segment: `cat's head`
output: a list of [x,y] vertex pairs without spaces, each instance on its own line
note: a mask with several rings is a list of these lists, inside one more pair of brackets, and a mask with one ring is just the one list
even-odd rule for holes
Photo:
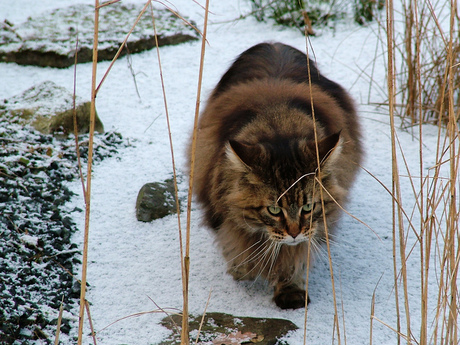
[[[285,244],[294,245],[313,239],[317,241],[325,238],[323,213],[327,215],[335,212],[337,208],[332,196],[344,193],[334,182],[334,164],[340,155],[342,143],[340,132],[321,139],[316,143],[303,138],[281,138],[275,141],[252,144],[242,141],[230,140],[227,146],[227,155],[230,161],[230,167],[239,175],[235,185],[229,194],[230,216],[235,218],[247,231],[263,233],[268,236],[271,240]],[[321,192],[321,185],[325,187]]]

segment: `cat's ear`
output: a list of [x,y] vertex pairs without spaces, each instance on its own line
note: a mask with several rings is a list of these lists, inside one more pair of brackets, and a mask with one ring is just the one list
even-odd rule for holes
[[233,162],[235,166],[239,166],[246,169],[254,166],[263,154],[263,147],[259,144],[254,145],[234,140],[229,140],[227,147],[227,155],[229,159]]
[[[341,133],[340,131],[327,137],[319,141],[317,146],[318,148],[319,158],[322,166],[333,164],[337,159],[340,155],[342,148],[342,144]],[[310,149],[316,155],[316,145],[314,141],[308,144]]]

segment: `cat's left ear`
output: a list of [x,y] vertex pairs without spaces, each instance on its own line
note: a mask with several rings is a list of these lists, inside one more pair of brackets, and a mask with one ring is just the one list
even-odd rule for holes
[[262,146],[257,144],[253,145],[238,141],[234,140],[229,140],[227,147],[227,157],[233,162],[235,167],[239,167],[245,170],[249,169],[255,165],[260,159],[263,155],[264,151]]
[[319,158],[322,166],[334,164],[337,159],[340,155],[342,149],[342,145],[343,141],[341,137],[341,131],[338,132],[320,140],[317,146],[314,141],[309,144],[310,150],[316,154],[316,147],[318,147]]

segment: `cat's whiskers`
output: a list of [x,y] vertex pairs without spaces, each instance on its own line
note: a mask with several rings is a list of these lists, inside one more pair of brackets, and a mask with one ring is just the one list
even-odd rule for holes
[[275,243],[275,249],[272,254],[271,258],[271,262],[267,277],[271,278],[271,273],[275,263],[278,257],[281,247],[281,243]]
[[[229,263],[230,263],[245,253],[250,250],[255,246],[259,244],[262,240],[259,240],[247,248],[243,251],[242,251],[237,255],[231,259],[226,262]],[[267,239],[264,243],[268,241]]]
[[266,250],[264,256],[263,256],[258,264],[254,266],[253,270],[254,269],[258,266],[260,267],[259,271],[257,275],[254,280],[255,281],[262,275],[266,268],[268,264],[271,264],[267,278],[270,276],[270,272],[272,267],[278,256],[279,250],[281,243],[272,241],[269,246]]
[[[263,262],[268,253],[273,245],[273,241],[272,243],[271,241],[267,249],[266,246],[262,246],[268,241],[265,241],[258,249],[257,247],[258,254],[253,256],[251,254],[247,259],[235,267],[239,267],[245,264],[247,264],[260,258],[262,258],[247,272],[240,278],[243,278],[250,275],[259,265],[260,267],[260,263]],[[260,271],[259,274],[256,278],[258,278],[260,274]]]
[[[268,239],[262,243],[251,253],[241,262],[237,265],[234,266],[236,267],[240,267],[244,265],[248,264],[256,260],[265,253],[265,244],[269,241],[271,241]],[[249,250],[251,248],[248,248],[243,252],[238,255],[238,256]],[[259,241],[255,243],[259,243],[261,241]],[[253,247],[254,245],[250,246]]]
[[328,254],[326,249],[315,239],[312,239],[311,244],[311,249],[315,256],[319,258],[324,262],[328,262],[329,254]]
[[338,240],[337,242],[334,235],[330,234],[329,233],[329,238],[328,240],[330,244],[334,244],[335,245],[339,244]]

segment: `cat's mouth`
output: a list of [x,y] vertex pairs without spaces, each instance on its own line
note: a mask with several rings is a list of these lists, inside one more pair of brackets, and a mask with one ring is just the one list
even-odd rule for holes
[[301,234],[299,236],[293,237],[290,235],[287,236],[281,239],[279,238],[272,238],[273,241],[277,242],[291,246],[295,246],[297,245],[305,242],[308,241],[308,236]]

